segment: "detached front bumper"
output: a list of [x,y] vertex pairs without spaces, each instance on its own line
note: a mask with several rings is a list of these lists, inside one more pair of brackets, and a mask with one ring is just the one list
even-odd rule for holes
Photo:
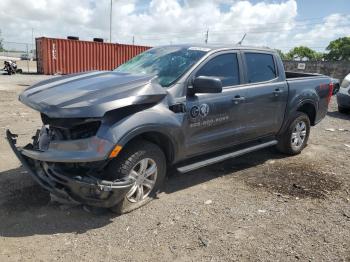
[[[35,156],[40,155],[40,159],[46,157],[44,152],[32,150],[16,147],[16,135],[7,130],[6,133],[7,139],[13,151],[24,167],[35,180],[44,188],[57,197],[63,199],[73,202],[99,207],[109,208],[119,203],[124,197],[134,184],[133,180],[129,179],[110,181],[103,180],[87,174],[66,174],[49,163],[45,161],[39,160]],[[84,158],[79,158],[79,162],[83,162]],[[32,158],[27,155],[34,156]],[[53,157],[51,154],[49,158]]]

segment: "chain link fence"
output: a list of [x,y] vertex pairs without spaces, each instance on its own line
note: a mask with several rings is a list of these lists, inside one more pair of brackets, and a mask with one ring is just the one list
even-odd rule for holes
[[21,69],[25,73],[33,73],[37,72],[36,63],[36,52],[34,43],[25,43],[11,42],[3,41],[2,44],[3,49],[0,52],[0,70],[5,60],[9,60],[16,61],[18,68]]

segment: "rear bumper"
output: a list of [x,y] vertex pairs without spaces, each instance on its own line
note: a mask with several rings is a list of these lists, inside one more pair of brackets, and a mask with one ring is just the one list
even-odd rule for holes
[[108,208],[116,205],[121,201],[134,184],[134,180],[122,180],[110,181],[102,180],[93,176],[82,174],[65,174],[62,170],[56,169],[50,163],[32,158],[29,157],[23,153],[24,149],[16,147],[16,135],[7,130],[6,133],[7,139],[13,151],[24,167],[33,178],[44,188],[57,197],[75,203],[80,203],[93,206]]

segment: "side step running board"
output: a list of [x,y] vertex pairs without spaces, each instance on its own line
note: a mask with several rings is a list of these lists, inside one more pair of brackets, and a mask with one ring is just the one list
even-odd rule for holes
[[197,169],[226,160],[232,158],[233,158],[252,152],[263,148],[272,146],[277,144],[278,142],[277,140],[273,140],[268,142],[257,145],[243,149],[229,153],[227,153],[223,155],[211,158],[204,160],[191,164],[185,166],[179,167],[177,169],[180,173],[184,173]]

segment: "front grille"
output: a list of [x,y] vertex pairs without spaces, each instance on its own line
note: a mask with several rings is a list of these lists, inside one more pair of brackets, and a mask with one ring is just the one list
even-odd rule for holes
[[51,118],[44,114],[41,114],[42,120],[44,125],[49,125],[49,133],[51,140],[67,140],[88,138],[96,135],[97,132],[101,124],[101,120],[97,118]]
[[88,138],[96,135],[97,132],[102,122],[98,121],[93,121],[95,122],[90,122],[71,127],[72,128],[66,128],[51,126],[49,127],[49,131],[51,135],[51,139],[54,140],[70,140]]

